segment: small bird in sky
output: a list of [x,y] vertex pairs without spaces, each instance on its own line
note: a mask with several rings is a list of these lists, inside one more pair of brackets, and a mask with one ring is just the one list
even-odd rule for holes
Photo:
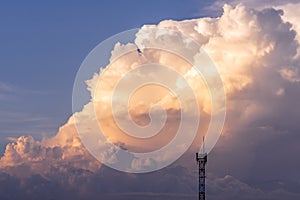
[[140,48],[137,48],[138,55],[141,56],[142,56],[142,50],[141,52]]

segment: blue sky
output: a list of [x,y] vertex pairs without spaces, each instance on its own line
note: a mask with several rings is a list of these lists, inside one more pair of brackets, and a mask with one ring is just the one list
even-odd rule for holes
[[160,21],[166,19],[180,20],[210,15],[215,15],[215,13],[210,13],[204,8],[210,5],[211,1],[198,1],[194,0],[186,1],[177,0],[167,1],[139,1],[135,0],[128,3],[124,1],[90,1],[84,4],[80,1],[58,1],[44,2],[36,1],[24,2],[8,1],[0,3],[0,83],[2,87],[0,87],[0,134],[1,144],[6,143],[5,137],[15,137],[25,134],[31,134],[38,138],[55,133],[57,128],[66,121],[71,114],[71,99],[73,83],[76,73],[81,63],[90,50],[94,48],[98,43],[115,34],[126,30],[139,27],[145,24],[156,24]]

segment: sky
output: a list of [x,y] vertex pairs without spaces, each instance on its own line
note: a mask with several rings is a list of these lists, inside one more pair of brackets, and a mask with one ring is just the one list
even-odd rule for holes
[[[63,199],[67,198],[80,199],[179,199],[197,199],[197,175],[194,154],[199,148],[202,135],[209,130],[209,121],[219,113],[213,113],[206,84],[194,72],[187,61],[171,53],[145,47],[157,46],[185,53],[194,43],[184,38],[183,34],[192,37],[211,59],[218,70],[226,93],[226,116],[219,140],[210,152],[207,168],[207,193],[208,199],[300,199],[300,160],[298,154],[300,147],[299,125],[300,113],[299,105],[300,83],[300,15],[296,12],[300,5],[298,1],[195,1],[94,1],[83,3],[79,1],[42,3],[37,1],[21,2],[1,2],[0,9],[0,146],[1,151],[0,168],[0,199]],[[128,72],[151,61],[170,66],[191,86],[201,113],[201,123],[197,131],[197,137],[178,160],[182,145],[178,145],[171,152],[163,152],[151,160],[135,160],[137,154],[126,153],[126,172],[147,171],[144,175],[115,171],[121,168],[114,160],[124,156],[124,150],[145,152],[166,145],[178,127],[180,111],[188,117],[186,138],[192,131],[192,119],[198,116],[188,95],[184,100],[190,103],[183,109],[166,90],[152,86],[140,91],[130,103],[129,112],[136,123],[142,125],[150,122],[146,115],[154,101],[164,108],[169,117],[160,133],[163,137],[154,137],[145,142],[132,137],[122,136],[123,131],[118,128],[118,121],[110,111],[114,84]],[[104,71],[99,68],[85,83],[90,101],[77,112],[72,114],[72,94],[77,72],[83,61],[93,48],[108,37],[133,28],[140,28],[133,44],[117,44],[112,51],[111,63]],[[109,141],[121,147],[98,155],[94,145],[96,140],[100,149]],[[158,78],[164,79],[164,83],[172,83],[170,72],[157,70]],[[124,108],[116,104],[118,118],[127,120]],[[195,47],[189,53],[197,58],[205,58],[204,54]],[[177,161],[165,168],[158,170],[151,170],[172,159]],[[95,137],[99,126],[106,132],[105,139]],[[133,71],[134,80],[140,80],[141,71]],[[145,69],[150,78],[155,65]],[[128,83],[123,85],[120,95],[132,85]],[[142,49],[143,55],[135,54],[136,46]],[[154,115],[161,119],[161,113],[154,109]],[[222,102],[220,96],[215,100],[218,107]],[[175,32],[159,32],[158,29],[167,29]],[[123,57],[123,52],[131,52]],[[156,94],[148,94],[155,90]],[[102,80],[104,85],[98,85]]]
[[[41,132],[46,135],[55,133],[58,127],[63,124],[72,112],[72,90],[77,70],[88,53],[100,42],[113,35],[126,30],[140,27],[144,24],[156,24],[163,19],[174,19],[179,20],[204,15],[200,10],[210,2],[192,1],[187,4],[181,1],[167,1],[155,3],[151,2],[133,1],[129,3],[121,1],[92,1],[86,4],[79,1],[69,2],[44,2],[32,1],[28,2],[1,2],[1,30],[0,34],[1,46],[1,71],[0,76],[2,92],[1,105],[1,143],[8,135],[14,137],[25,134],[33,134],[40,138]],[[28,122],[23,122],[26,117]]]

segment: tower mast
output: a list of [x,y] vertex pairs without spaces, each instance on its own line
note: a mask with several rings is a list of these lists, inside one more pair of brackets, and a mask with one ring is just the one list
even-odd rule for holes
[[196,154],[196,160],[198,165],[199,175],[199,200],[205,200],[205,176],[206,178],[205,171],[205,166],[207,162],[207,153],[205,151],[204,141],[204,137],[203,136],[202,150],[203,151],[199,153],[198,151]]

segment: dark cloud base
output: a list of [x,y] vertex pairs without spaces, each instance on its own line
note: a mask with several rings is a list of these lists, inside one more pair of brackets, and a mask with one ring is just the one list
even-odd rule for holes
[[[110,200],[146,200],[150,199],[161,200],[176,199],[191,200],[197,198],[197,177],[196,164],[194,164],[194,170],[189,170],[182,166],[174,165],[163,170],[157,172],[145,174],[128,174],[116,171],[103,166],[97,172],[70,167],[62,169],[62,165],[58,168],[53,168],[46,174],[40,175],[36,174],[25,178],[21,178],[4,173],[0,173],[0,200],[38,200],[42,199],[47,200],[63,200],[67,199],[82,200],[82,199],[89,200],[99,199]],[[220,178],[211,172],[211,168],[208,165],[207,186],[207,195],[208,199],[218,200],[237,199],[246,200],[250,199],[269,200],[283,199],[288,200],[298,200],[300,197],[300,185],[293,182],[286,182],[277,180],[265,182],[261,181],[251,185],[241,181],[232,176],[228,175]],[[212,155],[210,159],[219,159]]]

